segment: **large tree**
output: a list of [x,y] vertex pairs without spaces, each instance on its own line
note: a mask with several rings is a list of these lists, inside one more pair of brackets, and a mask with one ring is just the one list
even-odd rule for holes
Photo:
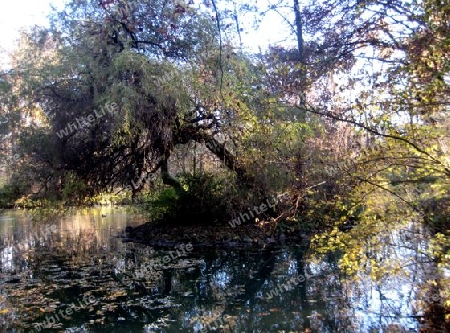
[[53,14],[50,28],[36,27],[24,35],[20,46],[15,54],[13,72],[15,94],[26,107],[28,119],[34,119],[21,128],[21,142],[37,176],[33,178],[39,186],[32,189],[35,193],[53,191],[57,197],[69,187],[82,196],[91,196],[102,191],[128,187],[134,192],[139,192],[144,184],[136,180],[146,178],[148,174],[160,171],[164,182],[180,192],[185,191],[180,183],[170,172],[170,159],[176,147],[194,142],[202,144],[234,174],[240,184],[258,196],[265,196],[285,189],[290,179],[285,162],[293,149],[308,132],[308,128],[291,121],[291,117],[280,111],[274,102],[273,87],[266,81],[264,68],[233,47],[232,38],[225,35],[226,23],[215,5],[211,9],[215,15],[211,17],[205,9],[196,9],[181,1],[117,1],[71,1],[63,11]]

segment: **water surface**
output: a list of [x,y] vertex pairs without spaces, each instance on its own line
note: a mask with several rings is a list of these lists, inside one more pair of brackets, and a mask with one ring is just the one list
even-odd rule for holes
[[[336,263],[336,255],[331,255],[325,260],[313,263],[306,260],[307,244],[271,249],[236,250],[230,249],[197,249],[186,243],[171,249],[157,249],[123,241],[125,226],[135,224],[139,219],[122,208],[102,207],[72,211],[65,218],[45,224],[34,222],[26,211],[5,211],[0,216],[1,273],[0,326],[8,332],[273,332],[418,332],[424,306],[432,301],[429,295],[421,295],[420,289],[429,272],[429,265],[411,264],[411,276],[388,276],[379,284],[362,273],[355,282],[346,282]],[[417,253],[400,248],[396,254],[419,262]]]

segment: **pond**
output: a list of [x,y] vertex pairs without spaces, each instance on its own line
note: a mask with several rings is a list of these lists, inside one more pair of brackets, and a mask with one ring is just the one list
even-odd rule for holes
[[0,268],[0,328],[2,332],[416,332],[420,329],[424,311],[429,302],[440,302],[439,296],[425,295],[419,292],[431,269],[426,263],[421,264],[417,254],[401,248],[394,255],[414,258],[410,276],[389,276],[381,283],[376,283],[362,273],[352,282],[345,280],[336,263],[336,255],[329,255],[326,260],[315,262],[307,260],[308,248],[306,244],[268,249],[236,249],[196,248],[188,242],[179,244],[172,249],[159,249],[124,241],[124,229],[143,220],[123,208],[100,207],[74,210],[56,222],[36,224],[27,211],[6,211],[0,214]]

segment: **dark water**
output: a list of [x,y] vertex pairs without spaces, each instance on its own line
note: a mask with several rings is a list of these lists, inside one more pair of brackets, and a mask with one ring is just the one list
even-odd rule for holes
[[[376,283],[362,273],[356,281],[345,281],[333,255],[324,261],[312,263],[306,259],[306,245],[300,245],[269,250],[197,249],[186,243],[177,248],[162,250],[122,241],[123,229],[137,221],[137,217],[122,209],[104,208],[76,210],[57,222],[35,223],[27,213],[22,211],[10,211],[0,214],[0,231],[1,259],[0,332],[287,332],[418,332],[424,306],[434,300],[420,295],[420,286],[426,278],[426,266],[411,265],[411,276],[386,277],[382,283]],[[398,255],[417,259],[417,253],[399,250]]]

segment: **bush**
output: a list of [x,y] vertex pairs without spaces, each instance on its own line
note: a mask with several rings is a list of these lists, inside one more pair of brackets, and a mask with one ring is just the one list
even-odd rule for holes
[[216,224],[228,221],[232,215],[233,211],[239,211],[250,205],[248,202],[248,193],[240,192],[234,179],[228,175],[216,175],[209,173],[194,174],[184,173],[178,176],[184,191],[178,192],[171,188],[165,187],[149,198],[142,206],[143,210],[154,220],[166,223],[179,224],[190,224],[194,225],[203,224]]
[[0,191],[0,208],[13,208],[14,206],[15,201],[20,197],[22,193],[20,188],[17,186],[7,184],[9,185],[4,185],[2,189]]

